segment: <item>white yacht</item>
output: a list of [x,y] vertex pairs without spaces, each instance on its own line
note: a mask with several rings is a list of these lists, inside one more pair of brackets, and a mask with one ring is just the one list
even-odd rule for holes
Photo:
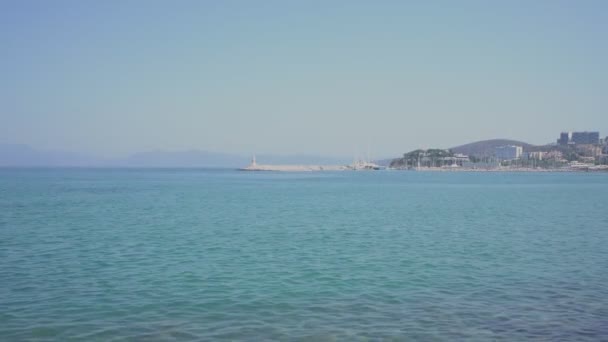
[[348,166],[350,169],[359,171],[366,170],[379,170],[383,169],[383,167],[372,162],[365,161],[361,160],[359,160]]

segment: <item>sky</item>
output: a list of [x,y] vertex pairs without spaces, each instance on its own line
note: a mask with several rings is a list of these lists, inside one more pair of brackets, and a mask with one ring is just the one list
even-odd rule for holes
[[602,136],[608,135],[608,1],[353,1],[167,1],[144,0],[68,1],[4,0],[0,2],[0,143],[13,143],[114,157],[139,151],[196,149],[233,153],[315,154],[346,157],[369,149],[374,157],[391,157],[416,148],[446,148],[482,139],[509,138],[542,145],[556,140],[560,131],[599,130]]

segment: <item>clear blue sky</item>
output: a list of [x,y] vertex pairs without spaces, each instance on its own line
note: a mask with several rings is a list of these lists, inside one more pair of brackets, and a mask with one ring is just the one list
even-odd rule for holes
[[148,149],[202,149],[227,152],[300,153],[349,156],[370,146],[375,156],[393,156],[418,147],[447,147],[486,138],[512,138],[540,144],[555,140],[561,130],[598,130],[608,136],[608,1],[163,1],[45,1],[0,1],[0,143],[24,143],[41,148],[61,149],[115,156]]

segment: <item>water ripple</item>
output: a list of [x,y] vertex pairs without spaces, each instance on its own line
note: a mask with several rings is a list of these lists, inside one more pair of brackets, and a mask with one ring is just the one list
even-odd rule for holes
[[608,219],[597,208],[608,188],[608,180],[597,175],[447,174],[393,173],[366,174],[348,173],[313,175],[251,174],[182,170],[56,170],[47,172],[0,171],[0,340],[291,340],[295,341],[382,340],[510,340],[594,341],[608,338],[608,248]]

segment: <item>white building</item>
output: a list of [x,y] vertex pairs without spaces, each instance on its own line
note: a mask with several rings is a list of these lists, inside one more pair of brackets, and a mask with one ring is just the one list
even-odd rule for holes
[[495,150],[495,154],[497,159],[502,161],[505,160],[511,160],[518,159],[522,156],[523,150],[522,146],[506,145],[508,146],[504,146],[496,147]]
[[541,160],[545,159],[546,152],[536,151],[538,152],[531,152],[523,153],[522,157],[525,159],[530,160]]

